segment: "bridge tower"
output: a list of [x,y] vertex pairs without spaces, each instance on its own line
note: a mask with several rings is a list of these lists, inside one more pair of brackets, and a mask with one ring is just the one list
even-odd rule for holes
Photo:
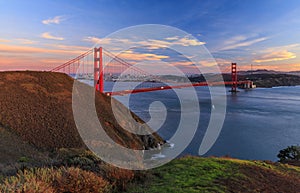
[[237,92],[238,79],[237,74],[237,65],[236,63],[232,63],[231,66],[231,73],[232,83],[232,87],[231,92]]
[[103,60],[103,52],[102,47],[98,47],[100,48],[94,48],[94,86],[96,90],[102,93],[104,92],[104,83]]

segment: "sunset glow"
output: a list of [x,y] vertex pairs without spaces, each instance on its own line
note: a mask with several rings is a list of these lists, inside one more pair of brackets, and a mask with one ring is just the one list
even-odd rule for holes
[[[223,0],[214,2],[208,1],[114,1],[43,1],[43,5],[37,0],[23,1],[11,1],[0,1],[0,70],[48,70],[90,49],[101,39],[103,46],[112,44],[113,41],[120,41],[124,43],[131,40],[126,39],[112,40],[103,38],[117,30],[135,25],[153,23],[174,26],[189,33],[200,41],[172,36],[162,40],[147,40],[162,46],[177,45],[188,46],[204,45],[216,60],[219,66],[226,65],[237,61],[241,70],[250,70],[250,64],[255,69],[265,69],[285,71],[293,71],[300,70],[300,39],[299,35],[300,17],[300,1],[293,0],[288,3],[281,1],[258,1],[235,1]],[[164,54],[132,52],[121,54],[125,59],[141,61],[145,60],[164,61],[172,56]],[[189,61],[172,61],[174,65],[189,66]],[[149,50],[158,49],[153,45]],[[144,42],[138,42],[141,47]],[[201,61],[204,66],[205,61]]]

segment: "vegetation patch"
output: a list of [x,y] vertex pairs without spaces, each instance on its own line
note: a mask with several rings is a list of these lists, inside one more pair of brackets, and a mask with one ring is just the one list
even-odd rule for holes
[[300,189],[300,175],[299,168],[294,166],[285,165],[278,163],[258,161],[251,161],[228,158],[208,158],[192,157],[190,156],[171,161],[171,162],[161,167],[145,172],[144,175],[145,179],[131,185],[128,192],[210,192],[277,192],[293,193]]
[[[73,115],[72,104],[72,98],[73,84],[75,80],[65,74],[50,72],[39,72],[28,71],[24,72],[0,72],[0,81],[5,84],[1,86],[0,99],[0,126],[19,137],[23,141],[28,143],[39,150],[52,151],[58,148],[84,148],[85,146],[77,129]],[[98,117],[108,135],[117,143],[129,148],[136,149],[153,148],[159,143],[163,143],[163,140],[156,133],[152,134],[151,128],[145,125],[144,130],[149,131],[149,135],[146,139],[140,136],[131,133],[121,127],[113,114],[112,109],[111,102],[115,102],[118,108],[117,109],[118,118],[127,124],[133,130],[139,130],[139,123],[145,123],[133,113],[134,119],[130,119],[125,116],[125,112],[129,111],[126,107],[112,98],[97,92],[95,95],[95,101]],[[77,82],[82,90],[80,95],[88,105],[92,105],[86,100],[85,93],[90,92],[94,92],[94,88],[82,83]],[[98,127],[87,121],[86,128],[91,128],[91,132],[97,131]],[[82,114],[88,116],[89,109],[84,104],[82,107]],[[92,132],[91,137],[96,136]]]
[[10,193],[11,192],[47,192],[51,193],[58,192],[97,192],[111,192],[111,187],[108,181],[99,176],[92,172],[85,171],[79,168],[70,167],[68,168],[62,167],[58,169],[48,168],[38,168],[27,170],[21,171],[15,176],[6,178],[0,186],[0,192]]
[[190,156],[174,160],[163,166],[150,171],[151,174],[142,186],[133,186],[129,192],[197,192],[227,192],[226,184],[218,183],[223,180],[228,179],[243,178],[243,176],[238,170],[238,164],[233,162],[216,158],[208,158],[192,157]]

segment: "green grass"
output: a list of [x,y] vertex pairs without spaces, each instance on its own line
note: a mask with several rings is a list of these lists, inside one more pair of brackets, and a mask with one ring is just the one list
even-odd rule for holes
[[234,162],[216,158],[185,157],[180,159],[175,160],[163,166],[150,171],[151,175],[145,183],[141,185],[134,185],[128,189],[128,192],[147,192],[151,193],[156,192],[172,192],[176,193],[199,192],[226,192],[226,188],[224,185],[220,184],[220,180],[228,179],[232,179],[244,178],[244,176],[239,172],[238,167],[239,164]]
[[137,180],[128,187],[127,192],[131,193],[135,192],[154,193],[158,192],[161,193],[168,192],[175,193],[212,192],[216,193],[235,192],[260,192],[266,190],[266,192],[292,192],[300,187],[300,169],[299,167],[267,161],[259,161],[241,160],[229,158],[205,158],[189,156],[174,160],[167,164],[161,167],[147,171],[142,172],[144,176],[144,180]]
[[[54,167],[47,166],[40,168],[30,167],[24,170],[20,170],[15,176],[0,175],[0,192],[14,192],[24,189],[34,192],[62,192],[67,191],[72,192],[89,190],[99,192],[112,192],[147,193],[166,192],[177,193],[204,192],[225,193],[230,192],[234,193],[243,192],[279,192],[292,193],[300,189],[300,167],[268,161],[258,161],[242,160],[230,158],[204,158],[192,156],[188,156],[176,159],[165,165],[151,170],[143,171],[133,171],[116,168],[109,165],[96,158],[92,153],[81,149],[59,149],[54,163],[61,163]],[[18,161],[22,164],[32,161],[26,157],[20,157]]]

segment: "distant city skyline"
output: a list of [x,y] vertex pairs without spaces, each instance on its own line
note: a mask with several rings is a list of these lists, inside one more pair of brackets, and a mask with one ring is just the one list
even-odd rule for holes
[[[189,45],[202,44],[207,48],[220,66],[228,65],[232,62],[238,63],[241,70],[250,70],[251,63],[254,69],[266,69],[284,71],[293,71],[300,70],[300,1],[294,0],[287,1],[279,0],[233,0],[223,0],[213,1],[209,0],[179,1],[141,1],[135,0],[127,1],[97,0],[74,1],[68,0],[48,0],[42,1],[34,0],[24,1],[12,0],[8,1],[0,0],[0,70],[47,70],[57,65],[61,64],[93,47],[97,41],[101,40],[109,34],[126,27],[144,24],[159,24],[172,26],[185,31],[198,39],[197,43],[184,38],[168,37],[163,43],[169,44],[170,42]],[[145,54],[134,50],[121,55],[126,58],[137,61],[151,60],[167,62],[170,56],[153,52]],[[102,42],[107,44],[111,42]]]

